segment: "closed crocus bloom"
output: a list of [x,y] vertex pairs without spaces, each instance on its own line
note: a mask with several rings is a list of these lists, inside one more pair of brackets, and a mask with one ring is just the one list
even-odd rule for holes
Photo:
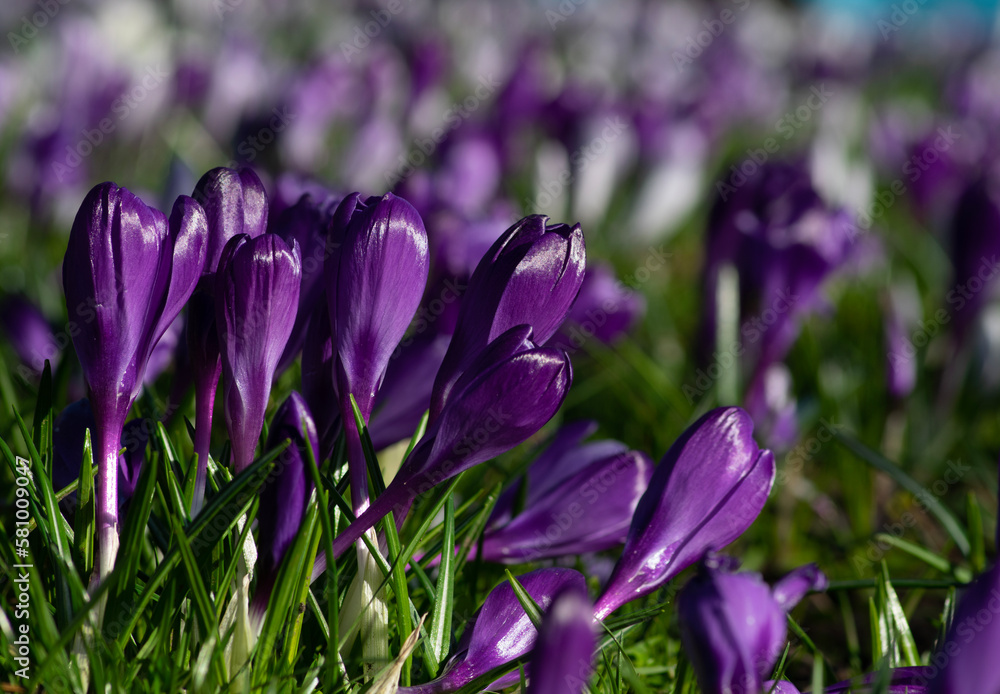
[[345,430],[351,476],[352,501],[356,510],[361,510],[367,501],[367,471],[350,401],[353,394],[365,423],[370,418],[377,391],[383,379],[391,357],[415,314],[426,284],[429,268],[427,237],[421,217],[408,202],[391,194],[362,200],[357,192],[346,197],[334,214],[331,233],[341,241],[340,251],[327,266],[326,286],[332,336],[336,347],[335,375],[341,415]]
[[[414,498],[461,472],[514,448],[539,430],[556,412],[564,400],[572,379],[569,357],[559,350],[537,347],[530,339],[530,327],[520,326],[510,330],[485,349],[456,384],[440,417],[427,430],[386,489],[363,514],[334,540],[334,553],[336,557],[390,511],[395,510],[399,519]],[[326,566],[324,559],[318,562],[319,570]]]
[[516,223],[495,242],[474,271],[462,301],[455,331],[444,361],[435,381],[430,410],[431,421],[440,415],[449,392],[459,377],[480,351],[501,334],[518,325],[525,324],[532,328],[534,342],[544,344],[563,322],[582,284],[585,268],[585,251],[583,234],[579,226],[548,225],[546,216],[531,215]]
[[772,451],[760,449],[752,437],[753,424],[748,414],[738,407],[716,408],[690,426],[673,445],[655,470],[648,488],[640,500],[633,517],[623,552],[595,609],[596,618],[604,619],[623,604],[653,592],[696,561],[709,549],[721,548],[735,540],[752,524],[762,510],[774,481],[775,467]]
[[687,584],[678,596],[678,617],[685,649],[698,677],[702,691],[706,694],[758,694],[765,691],[763,682],[780,655],[786,640],[786,614],[808,591],[824,589],[827,583],[826,578],[814,565],[805,566],[789,574],[773,590],[755,573],[731,573],[735,563],[728,558],[710,556],[704,562],[698,575]]
[[310,412],[302,396],[293,391],[276,412],[269,432],[266,447],[269,451],[288,439],[291,443],[274,463],[276,476],[273,481],[263,487],[260,497],[258,549],[260,553],[258,582],[252,608],[257,618],[263,617],[281,561],[299,529],[313,486],[306,466],[310,446],[315,456],[318,446],[317,432]]
[[542,621],[530,666],[530,678],[527,694],[580,694],[590,677],[596,641],[592,613],[592,606],[584,588],[574,583],[565,588],[555,596]]
[[255,239],[266,231],[269,206],[263,185],[253,170],[218,167],[205,173],[195,186],[193,196],[202,205],[207,217],[206,239],[208,248],[203,277],[189,305],[186,333],[188,359],[195,385],[196,411],[194,450],[198,458],[198,464],[192,510],[196,514],[201,507],[205,489],[215,395],[222,368],[216,320],[215,278],[224,247],[235,235],[243,234]]
[[[399,688],[401,694],[433,694],[456,691],[469,682],[497,667],[528,654],[534,646],[538,633],[521,605],[509,583],[504,582],[491,591],[457,645],[455,654],[446,664],[444,674],[432,681],[422,685]],[[579,595],[586,595],[586,585],[583,575],[571,569],[550,568],[535,570],[517,579],[542,610],[548,609],[556,595],[570,589]],[[520,677],[516,670],[491,684],[487,689],[498,690],[514,685]]]
[[251,463],[264,420],[264,416],[277,363],[292,330],[299,295],[301,268],[297,243],[291,249],[276,235],[266,234],[254,239],[241,235],[230,240],[223,252],[216,277],[215,294],[224,386],[223,399],[227,426],[231,440],[235,470],[240,472]]
[[142,386],[143,375],[153,347],[190,297],[206,260],[203,211],[191,198],[179,197],[169,220],[125,189],[106,182],[92,189],[83,203],[72,228],[63,267],[63,281],[70,320],[80,329],[71,333],[88,387],[97,427],[94,438],[95,457],[99,466],[97,485],[97,526],[100,558],[98,576],[103,577],[112,569],[117,551],[117,477],[118,445],[126,416]]

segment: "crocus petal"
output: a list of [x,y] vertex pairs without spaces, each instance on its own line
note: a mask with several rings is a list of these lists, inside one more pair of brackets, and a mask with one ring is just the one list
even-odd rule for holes
[[795,685],[790,682],[782,680],[780,681],[769,680],[763,683],[762,691],[771,694],[802,694]]
[[809,592],[825,590],[829,582],[826,576],[816,564],[808,564],[792,571],[776,583],[773,590],[773,597],[780,606],[787,611],[791,609]]
[[217,321],[223,366],[225,415],[233,450],[234,465],[237,472],[250,465],[264,419],[264,415],[277,362],[287,342],[294,322],[299,293],[301,268],[297,243],[290,249],[278,236],[267,234],[254,239],[241,235],[230,240],[223,252],[215,285]]
[[524,510],[508,523],[485,533],[481,558],[491,561],[521,563],[546,558],[606,550],[625,541],[635,508],[648,485],[652,472],[652,461],[640,452],[630,451],[600,459],[526,504]]
[[774,459],[770,451],[760,449],[751,437],[753,425],[747,413],[739,408],[719,408],[708,413],[686,430],[670,449],[654,472],[651,482],[636,510],[622,556],[596,607],[596,613],[601,620],[623,604],[654,591],[696,561],[710,548],[721,548],[739,537],[759,515],[773,484],[775,472]]
[[678,594],[678,616],[685,650],[696,672],[702,691],[706,694],[725,694],[733,691],[762,692],[764,678],[771,670],[785,643],[786,631],[786,613],[771,596],[770,588],[757,574],[745,573],[733,574],[704,566],[702,571]]
[[179,196],[175,202],[168,223],[168,231],[173,244],[173,254],[169,284],[164,301],[161,315],[151,333],[150,351],[178,315],[194,291],[206,264],[208,245],[208,231],[206,213],[196,201],[186,196]]
[[538,344],[547,341],[563,322],[581,286],[585,267],[584,238],[579,226],[547,225],[547,216],[533,215],[519,221],[500,237],[482,259],[470,279],[468,288],[462,300],[455,332],[443,364],[435,382],[431,408],[431,420],[436,419],[457,379],[481,350],[494,339],[514,326],[525,324],[532,326],[534,339]]
[[258,516],[259,526],[258,546],[261,558],[260,574],[254,604],[260,613],[265,609],[280,563],[299,529],[313,486],[306,466],[310,446],[315,456],[319,444],[316,428],[303,396],[293,391],[277,410],[269,432],[266,449],[273,449],[289,438],[292,444],[275,461],[275,479],[262,489]]
[[585,590],[572,583],[555,596],[549,609],[543,618],[530,667],[530,678],[527,694],[580,694],[589,679],[594,655],[595,637],[591,603]]
[[961,594],[947,637],[938,650],[948,658],[930,683],[928,690],[931,694],[958,694],[966,692],[1000,692],[1000,669],[996,668],[995,658],[1000,649],[1000,619],[996,618],[1000,610],[1000,564],[996,564],[978,578]]
[[239,234],[245,234],[252,238],[259,236],[264,233],[267,227],[268,202],[265,189],[257,175],[250,169],[237,170],[220,167],[209,171],[197,182],[193,195],[194,199],[202,206],[207,214],[207,221],[210,232],[208,240],[206,271],[215,272],[218,268],[223,249],[230,239]]
[[278,371],[283,371],[295,358],[302,349],[308,327],[308,323],[323,295],[323,272],[325,263],[337,253],[340,244],[328,232],[334,208],[330,205],[337,199],[327,197],[318,202],[310,195],[306,194],[294,205],[284,210],[273,222],[273,231],[289,244],[294,241],[298,243],[302,254],[302,281],[296,318],[291,336],[279,362]]
[[[572,376],[569,359],[563,352],[549,348],[530,348],[530,328],[518,325],[496,340],[461,378],[438,422],[431,426],[403,464],[387,488],[362,515],[334,540],[334,556],[338,556],[365,531],[395,507],[399,519],[413,499],[443,481],[516,446],[536,432],[555,414],[568,392]],[[316,576],[325,565],[325,557],[317,561]]]
[[568,351],[578,348],[591,336],[603,343],[610,344],[619,336],[627,332],[645,312],[645,301],[642,295],[628,287],[616,278],[613,270],[606,264],[588,266],[577,297],[568,314],[565,322],[547,344],[560,347]]
[[337,273],[329,273],[330,282],[336,281],[336,292],[327,293],[333,331],[337,341],[338,368],[338,389],[343,399],[353,393],[366,420],[370,415],[376,392],[384,377],[389,360],[413,318],[426,285],[429,268],[427,235],[419,215],[408,202],[391,194],[361,202],[356,193],[343,202],[334,217],[334,225],[343,224],[349,209],[351,215],[345,226]]
[[[455,691],[470,681],[494,668],[530,653],[537,637],[537,632],[514,593],[509,583],[505,582],[497,586],[489,595],[467,629],[455,657],[450,660],[443,675],[429,683],[398,690],[404,694],[428,694]],[[586,585],[583,575],[571,569],[550,568],[537,570],[519,577],[519,582],[543,610],[548,609],[557,593],[570,589],[586,595]],[[489,688],[495,690],[504,688],[516,682],[519,676],[516,671],[493,683]]]

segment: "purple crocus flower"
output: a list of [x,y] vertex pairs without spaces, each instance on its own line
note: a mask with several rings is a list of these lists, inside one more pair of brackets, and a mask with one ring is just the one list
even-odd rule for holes
[[420,216],[408,202],[391,194],[362,200],[359,193],[346,197],[334,214],[331,235],[342,243],[340,251],[327,266],[326,287],[332,337],[336,348],[335,371],[336,385],[346,439],[354,509],[362,511],[367,502],[367,471],[350,401],[353,394],[366,425],[370,418],[376,397],[391,357],[415,314],[425,287],[429,269],[427,236]]
[[17,370],[26,380],[30,381],[43,371],[45,360],[49,361],[53,370],[58,366],[62,351],[49,323],[39,309],[25,297],[18,295],[6,297],[0,304],[0,327],[17,354],[22,363]]
[[748,414],[740,408],[731,407],[712,410],[689,427],[671,447],[654,472],[649,486],[636,509],[622,555],[595,608],[595,617],[604,619],[623,604],[653,592],[700,558],[710,549],[723,547],[739,537],[753,522],[763,508],[774,480],[775,466],[772,451],[760,449],[752,438],[753,423]]
[[516,483],[502,494],[484,535],[481,558],[502,563],[517,563],[605,550],[624,542],[636,507],[652,476],[653,462],[643,453],[632,451],[618,441],[600,441],[580,445],[580,441],[593,427],[589,421],[567,426],[559,432],[550,447],[530,467],[527,474],[527,490],[522,511],[511,519],[512,505],[521,483]]
[[141,388],[146,365],[155,344],[188,300],[202,271],[206,256],[204,211],[190,198],[179,197],[169,218],[149,207],[127,190],[105,182],[92,189],[84,201],[73,225],[63,266],[63,280],[70,319],[80,329],[71,333],[89,390],[96,423],[94,448],[99,467],[97,483],[97,532],[100,551],[98,578],[103,578],[113,567],[117,549],[117,474],[118,448],[124,420]]
[[545,343],[562,324],[582,284],[585,267],[584,238],[579,226],[548,225],[546,216],[531,215],[516,223],[497,240],[480,262],[472,276],[462,301],[455,331],[444,361],[435,381],[430,410],[432,421],[439,416],[450,391],[479,351],[501,334],[517,325],[526,324],[532,326],[534,342]]
[[256,617],[261,618],[266,609],[281,561],[299,529],[313,486],[306,466],[310,446],[315,456],[318,450],[318,440],[316,428],[306,403],[300,394],[293,391],[276,411],[268,436],[266,449],[273,449],[289,438],[292,444],[276,459],[273,480],[262,489],[258,516],[259,528],[258,545],[260,556],[258,583],[252,605]]
[[678,614],[683,644],[705,694],[724,694],[735,691],[756,694],[766,691],[762,682],[771,671],[785,644],[786,638],[786,613],[810,591],[826,589],[827,579],[815,565],[807,565],[791,573],[779,582],[772,591],[759,575],[752,573],[731,573],[735,563],[725,557],[711,557],[705,560],[698,575],[687,584],[678,596]]
[[[435,694],[456,691],[467,683],[497,667],[526,655],[532,650],[538,634],[517,598],[510,584],[504,582],[491,591],[460,640],[454,656],[446,664],[444,673],[436,679],[423,685],[399,688],[400,694]],[[583,575],[571,569],[549,568],[533,571],[518,578],[519,582],[543,610],[548,609],[557,594],[570,589],[579,595],[586,595],[586,584]],[[511,686],[518,681],[519,674],[515,671],[492,683],[487,689],[498,690]]]
[[235,235],[244,234],[252,238],[260,236],[266,229],[268,208],[266,194],[262,183],[251,169],[236,170],[220,167],[205,173],[195,186],[194,196],[204,207],[208,219],[207,234],[208,251],[204,275],[190,303],[186,328],[188,356],[195,384],[196,412],[194,451],[199,462],[191,511],[196,514],[201,507],[205,491],[215,395],[222,368],[216,321],[215,278],[224,247]]
[[543,619],[530,666],[530,681],[526,694],[580,694],[590,678],[596,642],[591,604],[584,587],[576,584],[570,584],[555,596]]
[[298,301],[301,276],[301,267],[298,244],[293,241],[292,249],[276,235],[266,234],[253,239],[242,234],[231,239],[222,253],[215,282],[216,316],[222,360],[225,414],[232,447],[235,470],[239,472],[251,463],[264,420],[264,416],[277,363],[291,333]]
[[[562,351],[536,346],[529,338],[531,331],[528,326],[517,326],[501,336],[479,355],[452,388],[441,414],[428,428],[387,488],[362,515],[334,540],[334,556],[338,556],[367,530],[393,509],[400,519],[414,498],[459,473],[511,449],[539,430],[558,410],[570,386],[572,374],[569,358]],[[318,561],[316,575],[326,565],[324,558]]]

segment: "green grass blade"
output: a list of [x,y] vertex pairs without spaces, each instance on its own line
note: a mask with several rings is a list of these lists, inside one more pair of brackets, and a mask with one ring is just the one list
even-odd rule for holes
[[454,553],[455,533],[454,501],[450,498],[445,501],[444,536],[438,579],[436,584],[435,597],[427,640],[425,644],[425,651],[434,662],[434,667],[430,669],[436,674],[438,667],[443,661],[450,646],[451,626],[454,602],[455,571],[456,567]]
[[924,504],[928,510],[936,517],[946,531],[952,538],[963,555],[969,557],[971,550],[971,544],[963,529],[953,514],[932,494],[925,489],[914,479],[897,465],[855,439],[838,432],[834,432],[834,437],[854,454],[875,468],[885,473]]
[[93,474],[93,455],[90,430],[88,428],[85,433],[83,456],[79,480],[78,502],[75,519],[75,536],[74,541],[77,554],[81,559],[81,570],[84,575],[89,575],[94,565],[94,542],[96,519],[96,509]]

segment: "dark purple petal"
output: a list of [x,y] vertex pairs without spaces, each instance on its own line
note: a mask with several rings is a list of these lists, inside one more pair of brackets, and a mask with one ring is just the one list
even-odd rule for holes
[[[328,273],[328,288],[335,281],[335,291],[327,290],[332,330],[337,342],[337,367],[338,389],[342,400],[350,394],[354,395],[366,420],[370,416],[376,392],[382,381],[391,356],[402,338],[415,313],[426,285],[429,268],[427,237],[422,221],[414,208],[404,200],[390,194],[361,202],[355,193],[344,200],[335,215],[333,225],[343,225],[343,240],[336,274]],[[342,417],[348,418],[342,407]]]
[[762,691],[769,694],[802,694],[795,685],[790,682],[783,680],[779,681],[769,680],[763,683]]
[[461,303],[456,329],[443,364],[435,382],[431,408],[431,420],[436,419],[457,379],[481,350],[494,339],[514,326],[525,324],[532,326],[534,340],[539,343],[547,341],[563,322],[580,288],[585,270],[585,252],[583,235],[579,226],[547,225],[547,216],[533,215],[519,221],[500,237],[482,259],[473,274]]
[[216,314],[224,378],[223,399],[236,472],[250,465],[262,427],[273,376],[280,356],[286,344],[294,322],[299,293],[301,270],[297,243],[291,249],[279,238],[271,233],[253,239],[240,235],[230,240],[222,254],[215,284]]
[[49,361],[54,370],[61,358],[62,350],[50,325],[38,308],[23,296],[16,295],[7,297],[0,304],[0,327],[21,361],[29,370],[28,372],[18,371],[28,375],[39,374],[43,371],[45,360]]
[[370,424],[370,431],[374,447],[378,450],[392,444],[411,437],[424,413],[429,408],[432,388],[435,376],[444,358],[451,335],[429,332],[404,346],[409,337],[404,340],[396,354],[390,361],[385,378],[377,396],[375,411]]
[[302,348],[310,319],[324,294],[323,277],[325,263],[336,255],[338,244],[328,232],[336,198],[330,194],[318,202],[310,195],[306,194],[301,197],[297,203],[283,211],[272,223],[273,231],[290,245],[294,241],[298,243],[302,254],[302,282],[296,319],[289,341],[279,362],[278,371],[283,371],[296,357]]
[[314,413],[320,442],[320,449],[317,454],[319,460],[324,460],[332,454],[336,439],[341,430],[339,408],[334,376],[333,340],[330,333],[329,316],[325,300],[322,296],[309,323],[303,347],[301,364],[302,380],[301,388],[302,394],[310,409]]
[[486,560],[507,563],[522,563],[541,559],[605,550],[624,542],[636,507],[652,476],[652,461],[642,453],[630,451],[600,459],[527,502],[523,511],[503,526],[490,529],[484,536],[481,557]]
[[[932,680],[928,688],[929,694],[957,694],[965,692],[1000,692],[1000,668],[995,667],[1000,644],[1000,564],[996,564],[963,591],[956,608],[952,623],[944,643],[939,645],[938,654],[944,654],[940,659],[944,664]],[[936,665],[939,659],[932,659]]]
[[[504,582],[491,591],[463,636],[459,651],[449,662],[444,673],[438,678],[426,684],[398,690],[404,694],[428,694],[455,691],[470,681],[494,668],[528,654],[534,645],[538,633],[514,593],[509,583]],[[550,568],[536,570],[518,578],[519,582],[543,610],[548,609],[557,593],[571,589],[586,595],[586,584],[583,575],[570,569]],[[516,682],[519,676],[516,671],[493,683],[488,689],[495,690],[504,688]]]
[[580,694],[590,677],[596,642],[591,603],[584,587],[572,584],[556,594],[543,619],[530,665],[530,678],[527,694]]
[[213,273],[218,269],[223,249],[230,239],[239,234],[245,234],[254,238],[264,233],[267,227],[268,202],[266,192],[260,180],[252,170],[246,168],[237,170],[220,167],[205,173],[195,186],[193,197],[206,211],[209,234],[206,265],[206,272]]
[[[512,329],[495,341],[460,379],[439,420],[429,428],[386,489],[359,518],[334,540],[334,553],[337,557],[366,530],[395,508],[401,517],[410,501],[436,485],[476,465],[511,449],[539,430],[557,411],[569,389],[572,373],[568,357],[561,351],[548,348],[530,348],[529,327],[521,326]],[[325,558],[317,562],[324,567]]]
[[814,591],[822,591],[826,589],[829,583],[828,579],[816,564],[808,564],[792,571],[774,585],[773,594],[774,599],[784,610],[789,611],[808,593]]
[[770,588],[757,574],[747,573],[734,574],[706,566],[684,588],[677,597],[677,608],[683,644],[696,673],[702,690],[706,694],[724,694],[735,691],[762,692],[764,679],[771,671],[786,641],[786,613],[771,596]]
[[596,607],[596,614],[601,620],[625,603],[651,593],[696,561],[708,550],[722,548],[740,536],[758,516],[769,494],[775,475],[774,457],[770,451],[760,449],[752,438],[753,425],[747,413],[738,407],[714,409],[689,427],[670,449],[655,470],[650,484],[637,507],[621,558]]
[[292,444],[276,459],[274,469],[269,477],[272,481],[264,486],[260,493],[259,528],[258,544],[261,560],[258,584],[253,603],[261,613],[266,607],[280,563],[298,531],[313,487],[307,468],[310,446],[314,455],[318,455],[319,442],[315,425],[305,400],[294,390],[276,411],[269,433],[266,447],[269,451],[289,438]]

